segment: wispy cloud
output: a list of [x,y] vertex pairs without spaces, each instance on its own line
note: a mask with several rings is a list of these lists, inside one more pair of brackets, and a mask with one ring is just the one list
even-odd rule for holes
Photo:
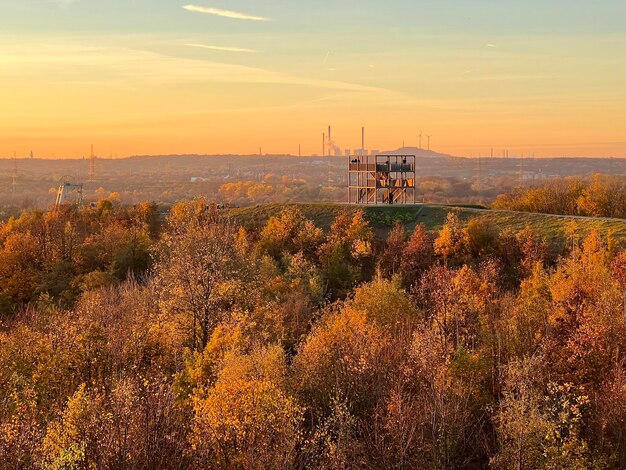
[[188,11],[195,12],[212,15],[234,19],[256,21],[270,21],[270,18],[259,16],[252,15],[244,13],[227,10],[220,9],[216,8],[199,6],[197,5],[189,4],[182,7]]
[[148,82],[161,83],[173,83],[214,82],[287,85],[375,95],[388,95],[393,92],[382,88],[337,80],[327,80],[288,74],[260,68],[234,64],[174,57],[153,52],[114,47],[102,47],[85,45],[72,42],[47,43],[44,48],[28,42],[17,45],[0,44],[0,81],[11,78],[22,80],[26,77],[50,75],[58,77],[56,81],[68,83],[68,77],[61,72],[74,69],[73,80],[93,85],[103,84],[120,85],[126,87]]
[[186,46],[190,47],[206,49],[218,51],[230,52],[243,53],[256,53],[257,51],[253,49],[234,47],[219,46],[202,44],[188,43]]
[[490,43],[489,43],[485,45],[487,46],[485,47],[493,48],[497,48],[497,45]]
[[498,74],[486,75],[466,76],[462,80],[482,82],[481,81],[487,82],[508,81],[537,81],[555,79],[561,79],[567,76],[566,75],[560,74],[537,73],[535,74]]

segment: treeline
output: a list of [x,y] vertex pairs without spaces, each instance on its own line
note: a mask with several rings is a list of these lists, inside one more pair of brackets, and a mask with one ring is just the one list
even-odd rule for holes
[[235,205],[314,201],[342,201],[345,197],[345,185],[334,183],[331,187],[326,180],[322,184],[301,179],[269,173],[265,175],[261,181],[238,181],[226,183],[220,186],[217,197],[226,204]]
[[[385,241],[377,238],[361,212],[339,214],[327,234],[294,208],[275,215],[259,231],[248,231],[223,218],[215,207],[200,200],[176,204],[162,228],[149,205],[126,210],[103,203],[97,211],[25,214],[1,227],[0,285],[6,302],[0,335],[0,464],[5,468],[149,469],[154,468],[624,468],[626,464],[626,322],[624,312],[626,256],[616,241],[591,233],[580,241],[574,230],[559,248],[527,229],[519,233],[498,230],[481,218],[462,225],[453,212],[437,234],[418,225],[411,234],[396,225]],[[49,286],[44,282],[61,262],[69,274]],[[6,287],[25,284],[18,296]]]
[[[320,179],[298,179],[269,173],[260,181],[236,181],[223,184],[215,195],[221,202],[231,205],[245,205],[271,203],[302,202],[344,202],[346,198],[346,183],[344,174],[332,173],[330,185],[325,173]],[[477,188],[467,181],[453,177],[444,177],[428,176],[416,178],[416,200],[421,201],[447,203],[454,201],[458,203],[480,203],[485,200],[493,201],[497,195],[511,187],[502,182],[494,186]]]
[[590,179],[572,177],[552,180],[548,183],[542,186],[527,188],[519,188],[510,193],[503,194],[498,196],[492,206],[495,209],[567,215],[573,215],[614,218],[626,218],[626,179],[622,176],[613,176],[597,174]]
[[18,217],[10,217],[6,223],[0,223],[0,308],[0,318],[27,303],[44,299],[54,300],[64,306],[70,306],[82,292],[95,288],[118,284],[126,279],[130,272],[139,277],[149,268],[151,262],[149,248],[158,235],[159,225],[157,206],[151,203],[140,204],[131,208],[115,207],[110,200],[102,199],[94,210],[77,211],[75,206],[64,206],[58,212],[25,211]]

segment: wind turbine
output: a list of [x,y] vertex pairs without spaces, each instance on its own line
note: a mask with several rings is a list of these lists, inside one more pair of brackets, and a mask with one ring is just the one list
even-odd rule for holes
[[420,130],[420,133],[418,137],[419,137],[419,148],[422,149],[422,133]]
[[432,135],[427,135],[428,141],[428,145],[427,150],[431,151],[430,150],[430,138],[434,136]]

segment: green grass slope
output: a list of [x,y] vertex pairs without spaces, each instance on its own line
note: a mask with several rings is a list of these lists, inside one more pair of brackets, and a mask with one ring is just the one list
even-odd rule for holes
[[597,230],[604,235],[611,233],[617,238],[626,240],[626,219],[597,219],[580,217],[558,216],[543,214],[488,210],[470,206],[421,205],[407,206],[361,206],[326,203],[305,203],[301,204],[272,204],[226,209],[226,215],[247,228],[261,228],[271,216],[278,214],[286,207],[294,206],[299,208],[306,217],[312,220],[319,226],[327,230],[336,216],[342,212],[353,213],[361,208],[379,236],[384,236],[395,223],[401,222],[409,232],[418,224],[423,224],[430,230],[439,230],[444,223],[448,212],[455,211],[464,222],[474,217],[485,217],[501,230],[508,228],[517,231],[529,226],[548,239],[561,239],[564,235],[565,227],[573,221],[577,222],[581,235]]

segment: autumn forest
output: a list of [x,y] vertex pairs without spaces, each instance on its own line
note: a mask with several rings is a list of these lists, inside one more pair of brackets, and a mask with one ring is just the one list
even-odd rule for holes
[[557,241],[527,228],[518,232],[497,227],[481,216],[464,222],[453,210],[438,231],[419,225],[409,230],[398,224],[383,234],[373,228],[362,211],[340,213],[326,230],[292,206],[256,228],[244,227],[208,201],[198,199],[176,204],[164,218],[154,203],[123,207],[106,199],[85,211],[69,206],[50,212],[27,211],[0,224],[0,466],[9,469],[180,469],[213,468],[254,469],[430,468],[565,469],[626,467],[626,254],[617,238],[597,232],[582,233],[573,221]]

